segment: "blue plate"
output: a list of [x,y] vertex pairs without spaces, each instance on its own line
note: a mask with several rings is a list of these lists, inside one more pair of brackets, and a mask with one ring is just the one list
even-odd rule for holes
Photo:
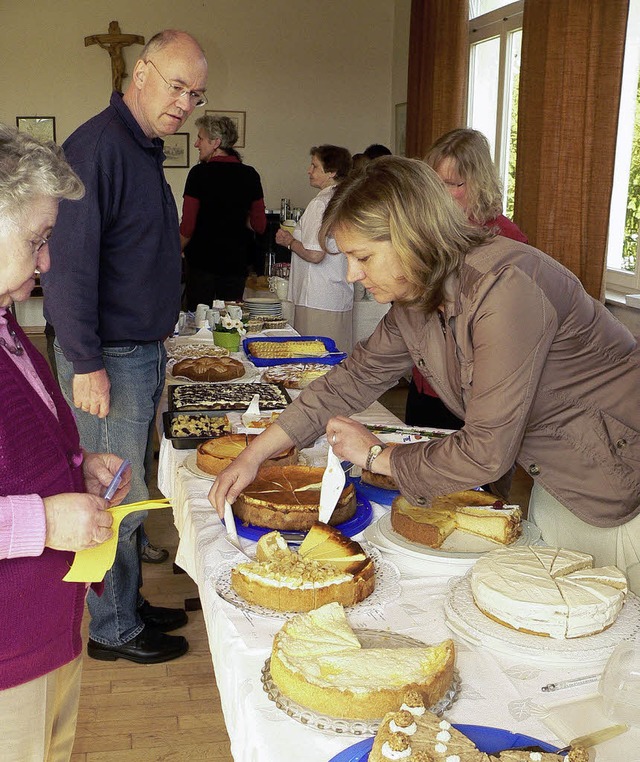
[[378,487],[365,483],[361,482],[360,477],[355,477],[351,479],[354,484],[357,495],[366,498],[371,501],[380,504],[390,506],[395,498],[401,494],[398,490],[390,490]]
[[[357,500],[356,510],[352,518],[335,526],[342,533],[350,537],[354,536],[363,530],[371,523],[373,514],[371,503],[365,498],[356,494]],[[271,529],[250,524],[246,525],[237,520],[236,524],[238,536],[258,542],[259,538],[269,532],[274,531]]]
[[[461,724],[452,725],[473,741],[481,752],[488,753],[495,753],[525,745],[537,745],[549,752],[558,752],[557,748],[547,743],[525,735],[510,732],[502,729],[484,726]],[[332,758],[329,762],[367,762],[373,743],[373,737],[359,742],[344,750]]]
[[[242,346],[247,358],[255,365],[259,367],[277,365],[296,363],[317,363],[321,364],[334,365],[339,363],[347,357],[346,353],[339,352],[334,340],[328,337],[318,336],[282,336],[280,337],[255,337],[243,339]],[[275,343],[309,341],[315,341],[313,340],[321,341],[328,352],[335,353],[327,357],[318,357],[310,356],[291,358],[259,358],[254,356],[248,348],[248,344],[256,342],[266,342]]]

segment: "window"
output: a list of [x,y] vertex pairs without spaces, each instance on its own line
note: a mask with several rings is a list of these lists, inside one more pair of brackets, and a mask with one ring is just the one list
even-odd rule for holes
[[613,185],[610,211],[607,253],[607,287],[622,293],[640,293],[639,237],[640,229],[640,0],[630,0],[621,94]]
[[507,4],[498,0],[470,0],[469,46],[469,87],[467,107],[467,124],[485,134],[490,144],[493,158],[503,183],[503,204],[506,215],[512,217],[515,173],[515,153],[517,134],[517,107],[524,0]]

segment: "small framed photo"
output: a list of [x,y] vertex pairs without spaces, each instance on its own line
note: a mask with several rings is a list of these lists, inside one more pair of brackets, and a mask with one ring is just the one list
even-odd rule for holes
[[245,148],[246,111],[230,111],[206,110],[206,113],[219,117],[229,117],[234,123],[238,133],[238,139],[234,146],[236,148]]
[[176,133],[172,135],[168,135],[163,138],[165,159],[163,165],[164,167],[177,168],[189,168],[189,133]]
[[406,130],[407,108],[407,103],[395,104],[395,154],[401,156],[406,156]]
[[42,141],[50,141],[55,142],[56,138],[55,125],[55,117],[51,116],[16,116],[16,125],[19,131],[28,133],[35,138]]

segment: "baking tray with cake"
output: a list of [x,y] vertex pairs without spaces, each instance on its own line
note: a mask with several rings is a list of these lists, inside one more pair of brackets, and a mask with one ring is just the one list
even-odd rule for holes
[[280,336],[265,338],[244,338],[242,344],[243,348],[248,358],[257,366],[263,366],[310,362],[331,365],[337,364],[348,357],[346,353],[339,351],[333,339],[321,336]]
[[194,383],[180,385],[172,384],[168,385],[168,408],[170,412],[180,412],[210,410],[225,411],[246,410],[255,394],[259,394],[259,406],[262,411],[283,409],[292,401],[286,389],[276,384],[250,383]]
[[180,450],[196,448],[199,444],[210,439],[226,435],[231,433],[232,426],[226,413],[219,411],[205,411],[194,412],[168,411],[163,412],[163,427],[165,439],[171,442],[173,447]]
[[[496,754],[503,751],[531,745],[540,747],[546,751],[552,753],[558,751],[557,747],[529,736],[493,727],[453,723],[452,726],[461,732],[475,744],[480,751],[489,754]],[[370,752],[374,741],[373,737],[358,742],[337,754],[328,762],[368,762]]]

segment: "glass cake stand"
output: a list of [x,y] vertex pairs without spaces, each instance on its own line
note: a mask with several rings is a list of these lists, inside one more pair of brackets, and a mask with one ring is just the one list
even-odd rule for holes
[[[281,693],[273,681],[270,670],[270,658],[268,658],[262,668],[261,681],[269,699],[275,702],[276,706],[290,717],[300,723],[329,734],[359,736],[376,734],[382,718],[371,720],[345,719],[328,716],[302,706]],[[364,648],[425,647],[425,643],[401,634],[369,629],[355,629],[354,632]],[[444,696],[428,710],[440,716],[452,706],[459,694],[461,682],[458,671],[454,669],[452,682]]]

